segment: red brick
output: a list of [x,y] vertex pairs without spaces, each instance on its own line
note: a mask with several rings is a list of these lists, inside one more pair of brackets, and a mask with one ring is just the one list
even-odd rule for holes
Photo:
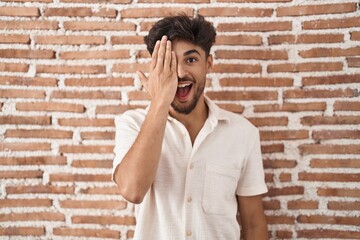
[[80,237],[84,237],[93,238],[91,237],[98,238],[105,238],[120,239],[120,232],[118,231],[106,229],[92,229],[84,228],[86,229],[76,228],[68,228],[63,227],[59,228],[54,228],[52,233],[56,236],[67,236]]
[[341,84],[356,83],[360,83],[360,74],[355,74],[351,75],[336,75],[332,76],[316,77],[303,77],[302,82],[302,84],[305,86],[316,85],[326,85]]
[[193,16],[194,14],[194,9],[191,8],[179,7],[174,8],[170,7],[159,7],[157,8],[130,8],[122,10],[120,12],[122,18],[141,18],[148,17],[146,18],[165,17],[171,15],[175,15],[181,13],[185,14],[189,16]]
[[354,31],[352,32],[351,33],[351,40],[355,41],[359,41],[360,39],[360,31]]
[[68,86],[75,86],[94,87],[98,87],[109,86],[113,87],[120,86],[130,86],[134,85],[134,79],[132,78],[118,78],[110,77],[108,78],[83,78],[79,79],[77,78],[73,78],[65,79],[65,85]]
[[360,47],[353,47],[351,48],[345,48],[347,49],[339,48],[314,48],[307,50],[299,51],[299,55],[304,58],[326,57],[331,57],[350,56],[355,56],[360,55]]
[[29,66],[28,64],[18,63],[0,63],[0,72],[28,72],[29,68]]
[[272,197],[276,196],[280,196],[295,195],[303,195],[304,193],[304,187],[302,186],[290,186],[292,187],[274,188],[269,188],[268,194],[267,192],[265,195],[266,196]]
[[289,78],[223,78],[219,79],[219,82],[222,87],[241,86],[246,87],[250,86],[263,87],[276,87],[293,86],[293,79]]
[[95,74],[106,73],[106,67],[101,65],[91,65],[93,66],[87,65],[86,66],[82,65],[78,66],[74,65],[68,66],[70,65],[37,65],[36,68],[36,72],[39,73],[43,73],[64,74]]
[[39,36],[35,36],[35,43],[38,44],[42,44],[63,45],[81,45],[85,44],[92,45],[101,45],[105,44],[106,40],[104,36],[94,36],[88,37],[90,36],[74,35],[41,35]]
[[81,113],[85,112],[85,108],[83,105],[77,104],[66,103],[54,102],[34,102],[30,103],[17,103],[15,108],[19,111],[36,111],[57,112],[70,112]]
[[31,40],[30,41],[30,36],[25,34],[0,34],[0,43],[10,43],[8,44],[14,43],[25,44],[29,44]]
[[217,35],[216,38],[216,45],[237,45],[235,46],[242,45],[259,46],[262,44],[262,40],[261,36],[255,35],[233,35],[229,36],[225,35]]
[[299,146],[300,152],[305,155],[308,154],[359,154],[360,152],[360,145],[351,144],[349,145],[331,145],[311,144],[307,144]]
[[119,91],[103,91],[100,90],[96,91],[56,91],[52,92],[51,97],[51,98],[56,99],[116,99],[120,100],[121,98],[121,92]]
[[310,126],[317,125],[333,125],[352,124],[359,124],[360,122],[360,121],[359,117],[355,116],[336,116],[332,117],[320,116],[307,116],[301,118],[301,124]]
[[283,230],[277,230],[275,236],[276,234],[276,238],[279,239],[293,239],[293,233],[291,231]]
[[303,139],[307,139],[309,138],[309,134],[308,130],[281,130],[283,131],[277,130],[279,131],[261,131],[260,133],[260,137],[263,141],[270,140],[290,140]]
[[353,189],[335,188],[319,188],[317,191],[318,196],[331,197],[350,197],[359,198],[360,196],[360,189]]
[[98,106],[96,109],[96,113],[99,114],[120,114],[126,111],[132,109],[143,108],[146,106],[140,105],[108,105],[106,106]]
[[266,159],[262,161],[265,169],[269,169],[286,168],[293,168],[297,166],[297,165],[296,161],[292,160],[280,160]]
[[141,36],[135,35],[133,36],[112,36],[111,39],[111,44],[113,45],[122,44],[120,45],[127,44],[144,44],[144,36]]
[[288,56],[287,51],[283,50],[216,50],[215,53],[216,59],[250,59],[267,60],[271,60],[288,59]]
[[360,102],[341,101],[336,101],[334,104],[334,111],[360,111]]
[[315,140],[334,139],[359,139],[360,137],[360,130],[322,130],[320,131],[313,131],[312,136],[313,139]]
[[0,89],[0,97],[3,98],[29,98],[40,99],[44,99],[45,97],[45,91],[41,90],[26,90],[8,89]]
[[114,216],[72,216],[71,219],[72,223],[79,224],[91,224],[110,225],[135,225],[135,218],[131,216],[118,217]]
[[0,21],[0,29],[15,30],[58,30],[59,26],[57,21],[36,20],[30,21],[25,21],[18,20],[14,21]]
[[277,8],[277,16],[281,17],[284,16],[304,16],[309,15],[326,14],[347,13],[356,11],[356,4],[354,3],[343,3],[341,4],[331,4],[311,5],[297,6],[285,7],[281,7]]
[[277,210],[281,209],[280,202],[279,200],[273,200],[269,201],[263,201],[264,209],[267,210]]
[[18,185],[16,186],[6,186],[6,193],[9,194],[59,194],[74,194],[75,189],[74,187],[64,186],[60,186],[42,185],[38,185],[24,186]]
[[341,201],[343,202],[338,202],[330,201],[328,204],[328,209],[331,210],[336,210],[353,211],[359,211],[360,209],[360,203],[358,202],[347,202]]
[[42,178],[43,174],[43,172],[38,170],[33,170],[31,171],[0,171],[0,179],[17,179],[34,178]]
[[282,172],[281,174],[280,172],[279,178],[280,182],[293,182],[292,178],[292,174],[290,173],[286,173]]
[[0,165],[66,165],[67,162],[65,157],[54,157],[42,156],[39,156],[35,157],[0,157]]
[[218,104],[220,108],[222,108],[229,111],[236,113],[242,113],[244,111],[245,107],[239,104]]
[[115,137],[115,132],[109,132],[97,131],[95,132],[82,132],[81,134],[81,138],[85,140],[89,140],[106,139],[114,139]]
[[290,2],[293,0],[219,0],[216,2],[241,2],[239,3],[248,2],[258,3],[261,2],[267,3],[276,2]]
[[308,229],[306,230],[297,230],[297,235],[299,238],[312,239],[317,239],[315,238],[322,239],[326,238],[330,239],[332,238],[341,239],[359,239],[360,237],[360,232],[356,231],[343,230],[323,229],[319,229],[311,230],[313,229]]
[[287,126],[288,122],[288,118],[286,117],[253,117],[247,119],[253,124],[258,127],[263,126]]
[[71,167],[84,168],[112,168],[113,166],[113,161],[111,160],[73,160]]
[[[360,68],[360,58],[346,58],[346,60],[349,68],[350,67],[355,67]],[[360,55],[359,53],[358,55]]]
[[150,96],[145,90],[143,91],[136,91],[128,92],[128,99],[131,100],[150,100]]
[[60,0],[60,2],[67,3],[97,3],[95,4],[102,3],[122,3],[124,4],[131,3],[131,0]]
[[360,25],[360,17],[351,17],[349,18],[329,19],[315,20],[307,21],[303,22],[303,29],[331,29],[344,28],[359,27]]
[[19,116],[0,116],[0,124],[20,125],[24,124],[22,125],[50,125],[51,123],[51,117],[45,116],[25,116],[27,117]]
[[33,129],[31,130],[25,129],[7,129],[5,133],[5,137],[8,138],[46,138],[63,139],[65,138],[70,139],[74,136],[72,131],[58,130],[50,130],[52,129],[44,130],[40,130],[42,129],[37,130]]
[[109,182],[111,181],[111,177],[110,174],[70,174],[66,173],[60,174],[62,173],[58,173],[56,174],[50,174],[50,182]]
[[60,59],[72,60],[77,59],[119,59],[128,58],[130,57],[129,50],[106,50],[104,51],[79,51],[61,52],[60,55]]
[[152,27],[155,23],[156,22],[141,22],[140,25],[140,31],[144,31],[148,32]]
[[265,182],[268,183],[274,183],[274,174],[272,173],[265,173]]
[[313,168],[360,168],[360,159],[312,159],[310,162],[310,167]]
[[113,9],[106,8],[102,8],[97,11],[94,11],[92,14],[92,16],[97,17],[112,18],[116,18],[117,16],[117,10]]
[[113,127],[114,125],[114,119],[101,119],[81,118],[63,118],[58,120],[60,126],[75,126],[80,127],[78,126],[93,127]]
[[275,153],[284,152],[284,145],[282,144],[274,144],[270,145],[267,145],[261,146],[261,152],[265,154],[266,153]]
[[301,200],[292,200],[294,201],[289,201],[287,204],[287,208],[290,209],[318,209],[319,205],[320,204],[316,201],[312,201],[308,200],[309,201]]
[[284,97],[285,99],[298,98],[338,98],[342,97],[343,98],[350,97],[355,97],[359,96],[358,90],[354,89],[346,88],[348,89],[328,90],[315,90],[311,89],[305,90],[286,90],[284,93]]
[[79,7],[74,7],[72,8],[46,8],[44,11],[44,15],[45,17],[54,16],[58,16],[77,17],[89,17],[93,15],[92,9],[91,8]]
[[43,227],[9,227],[1,228],[0,226],[0,236],[40,236],[45,235],[45,228]]
[[94,187],[90,188],[82,189],[79,191],[83,194],[94,194],[99,195],[97,194],[104,195],[116,195],[120,194],[120,191],[118,187]]
[[302,34],[298,35],[271,35],[268,39],[268,41],[270,45],[283,44],[300,44],[321,43],[340,43],[344,41],[344,35],[342,34]]
[[205,94],[211,99],[216,100],[224,100],[228,101],[233,100],[231,101],[240,100],[276,100],[279,94],[275,91],[227,91],[221,92],[209,91]]
[[59,149],[60,153],[112,153],[113,151],[114,146],[110,145],[61,145]]
[[[210,0],[172,0],[171,3],[187,3],[185,4],[192,3],[210,3]],[[168,1],[166,0],[138,0],[138,3],[168,3]]]
[[309,62],[305,63],[300,63],[296,64],[294,63],[274,64],[270,64],[267,69],[268,74],[269,73],[284,72],[295,72],[293,73],[300,72],[304,72],[325,71],[339,71],[343,69],[343,65],[342,62]]
[[65,221],[65,217],[62,213],[52,212],[30,212],[26,213],[14,213],[4,214],[0,214],[0,222],[9,221],[7,222],[25,221],[29,221],[30,218],[32,222],[33,221],[60,221],[64,222]]
[[215,64],[213,68],[213,72],[218,73],[260,73],[261,71],[261,65],[257,64]]
[[40,16],[40,12],[38,8],[34,7],[0,7],[0,16],[4,16],[23,17],[38,17]]
[[271,225],[286,224],[294,224],[296,219],[295,218],[295,217],[280,215],[276,216],[266,216],[267,222],[267,223]]
[[60,203],[60,207],[62,208],[83,209],[114,209],[121,210],[126,208],[127,206],[127,202],[123,201],[107,200],[89,201],[77,200],[61,200]]
[[10,142],[1,142],[0,145],[0,151],[47,151],[51,150],[51,144],[49,143],[32,143]]
[[44,78],[38,77],[30,78],[26,77],[6,76],[0,76],[0,85],[7,85],[14,86],[12,85],[29,86],[57,86],[57,80],[54,78]]
[[79,21],[68,21],[64,22],[64,29],[66,30],[81,31],[135,31],[135,27],[136,27],[134,23],[126,22],[100,22],[91,21],[93,22]]
[[201,8],[198,10],[199,14],[205,17],[258,17],[271,17],[272,13],[273,13],[273,9],[267,8],[246,8],[226,7],[207,7],[205,8]]
[[316,173],[300,172],[298,175],[298,179],[301,181],[323,182],[359,182],[360,180],[360,174],[356,174],[338,173]]
[[47,3],[51,3],[54,1],[50,0],[2,0],[2,2],[36,2]]
[[127,238],[130,239],[134,237],[134,230],[128,230],[127,233]]
[[136,71],[140,71],[147,72],[149,67],[149,65],[144,63],[136,63],[132,64],[124,63],[120,63],[118,64],[114,64],[113,69],[112,67],[112,72],[130,73],[135,73]]
[[288,21],[281,21],[279,22],[258,22],[252,23],[254,22],[248,23],[219,23],[217,30],[219,32],[238,32],[242,31],[253,32],[260,32],[281,31],[288,31],[292,30],[292,22]]
[[0,57],[3,58],[16,58],[35,59],[54,59],[55,57],[55,52],[51,50],[32,50],[12,49],[1,49],[0,52]]
[[0,208],[15,208],[22,207],[20,208],[31,207],[51,207],[52,205],[52,200],[48,199],[42,199],[36,198],[38,199],[0,199]]
[[335,216],[315,215],[300,215],[299,217],[298,215],[297,221],[300,223],[310,223],[315,224],[313,223],[330,224],[351,225],[360,226],[360,218],[356,217],[345,217]]
[[273,104],[255,105],[254,108],[254,112],[293,112],[314,111],[325,111],[326,109],[326,103],[324,102],[316,102],[312,103],[284,103],[281,105],[277,104]]

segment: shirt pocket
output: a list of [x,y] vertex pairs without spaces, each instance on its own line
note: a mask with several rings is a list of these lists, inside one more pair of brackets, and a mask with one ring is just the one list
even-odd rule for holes
[[236,191],[238,179],[240,174],[238,170],[234,168],[219,166],[207,162],[206,167],[203,197],[202,202],[202,206],[205,213],[210,214],[226,215],[231,214],[237,209],[236,195]]

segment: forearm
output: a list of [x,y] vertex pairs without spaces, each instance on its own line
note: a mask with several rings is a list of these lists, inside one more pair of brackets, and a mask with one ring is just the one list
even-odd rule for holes
[[128,200],[135,203],[140,203],[153,182],[156,174],[158,163],[160,158],[161,150],[165,129],[169,106],[165,105],[161,103],[153,102],[150,106],[148,113],[139,133],[134,143],[122,160],[115,171],[114,179],[120,189],[121,195]]
[[242,239],[247,240],[268,240],[268,230],[266,222],[263,223],[263,224],[255,226],[250,228],[244,229],[242,229]]

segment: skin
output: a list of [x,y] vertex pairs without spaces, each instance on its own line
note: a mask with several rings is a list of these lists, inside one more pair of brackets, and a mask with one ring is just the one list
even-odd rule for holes
[[[150,95],[151,99],[149,110],[141,129],[134,143],[118,166],[115,171],[115,181],[119,187],[121,195],[127,200],[137,204],[141,203],[144,197],[154,181],[160,157],[165,128],[168,114],[180,121],[188,130],[192,143],[194,143],[195,139],[205,122],[208,116],[208,109],[205,102],[203,89],[206,82],[206,74],[212,69],[213,59],[211,55],[207,55],[202,48],[188,42],[177,40],[170,42],[165,35],[161,40],[156,43],[150,65],[149,74],[147,78],[143,72],[137,72],[144,87]],[[242,218],[242,226],[244,239],[267,239],[267,228],[266,221],[262,207],[261,195],[250,197],[242,197],[238,196],[239,210]],[[180,79],[193,84],[187,99],[180,99],[176,97],[176,92],[179,78]],[[180,113],[177,108],[188,108],[196,95],[198,100],[191,112],[187,114]]]

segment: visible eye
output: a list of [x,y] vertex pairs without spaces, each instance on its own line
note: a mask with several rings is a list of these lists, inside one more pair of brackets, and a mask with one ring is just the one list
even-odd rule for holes
[[191,57],[190,57],[186,59],[187,64],[188,63],[192,63],[197,62],[197,58]]

